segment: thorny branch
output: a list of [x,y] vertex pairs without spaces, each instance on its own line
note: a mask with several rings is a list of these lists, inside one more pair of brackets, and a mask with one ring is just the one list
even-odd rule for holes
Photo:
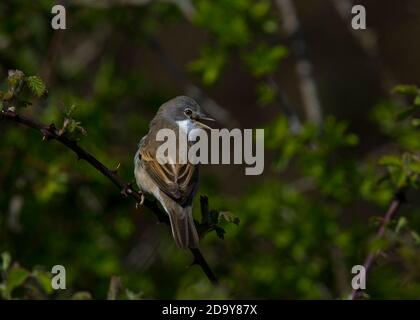
[[[55,128],[54,124],[46,125],[39,123],[12,110],[9,109],[0,111],[0,118],[22,124],[33,129],[41,131],[44,140],[56,140],[70,149],[77,155],[79,159],[83,159],[105,176],[120,190],[122,195],[126,197],[130,196],[140,203],[142,199],[141,194],[133,189],[131,183],[125,183],[116,171],[111,170],[102,163],[91,154],[78,145],[76,141],[70,139],[61,133]],[[191,248],[190,250],[194,258],[192,265],[199,265],[208,278],[214,285],[218,284],[218,280],[199,249],[197,248]],[[159,221],[169,225],[169,221],[168,217],[159,207],[156,202],[145,198],[143,204],[153,212],[157,217]]]

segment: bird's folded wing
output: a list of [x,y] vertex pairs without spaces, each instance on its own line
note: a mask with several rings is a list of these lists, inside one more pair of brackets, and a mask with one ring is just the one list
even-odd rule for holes
[[157,184],[162,191],[182,206],[189,205],[191,202],[197,187],[198,177],[198,167],[189,163],[185,164],[160,164],[156,159],[155,155],[156,153],[153,147],[152,147],[146,143],[139,147],[141,148],[139,154],[147,172],[150,176]]

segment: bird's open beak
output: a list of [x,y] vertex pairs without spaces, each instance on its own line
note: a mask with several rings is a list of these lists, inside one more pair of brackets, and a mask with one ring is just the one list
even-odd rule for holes
[[198,125],[205,129],[211,130],[212,128],[201,122],[202,120],[207,121],[215,121],[215,120],[200,112],[198,112],[194,117],[193,119],[197,124]]

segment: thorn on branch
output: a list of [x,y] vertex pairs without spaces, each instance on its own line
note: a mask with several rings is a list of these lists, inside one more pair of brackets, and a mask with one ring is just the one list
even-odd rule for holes
[[110,171],[113,172],[111,173],[118,174],[118,171],[120,167],[121,163],[120,162],[116,165],[118,166],[113,170]]
[[43,141],[47,141],[51,139],[55,138],[55,134],[56,130],[55,126],[53,123],[43,128],[41,131],[43,135]]

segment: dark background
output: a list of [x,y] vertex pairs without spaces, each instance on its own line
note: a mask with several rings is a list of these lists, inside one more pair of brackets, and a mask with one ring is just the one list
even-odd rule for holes
[[[119,171],[126,181],[134,181],[132,159],[139,141],[159,106],[168,99],[183,94],[194,97],[210,115],[218,119],[217,127],[266,128],[265,172],[260,176],[244,176],[244,165],[209,165],[203,167],[200,193],[209,196],[211,208],[231,212],[241,220],[239,226],[225,223],[226,239],[220,240],[213,231],[201,241],[201,250],[220,279],[221,286],[214,289],[197,266],[189,267],[191,255],[176,248],[169,231],[145,208],[136,210],[133,200],[123,198],[110,182],[55,142],[42,142],[39,134],[2,121],[0,125],[0,251],[10,253],[12,259],[33,273],[50,270],[55,263],[65,265],[68,283],[65,291],[36,293],[30,290],[16,289],[11,296],[23,298],[69,298],[78,292],[88,292],[77,297],[106,298],[111,276],[120,276],[124,289],[121,298],[266,298],[329,299],[344,298],[351,290],[351,266],[361,263],[376,244],[371,240],[396,188],[392,183],[377,184],[385,170],[376,164],[380,155],[417,149],[418,132],[404,131],[403,137],[388,111],[406,103],[406,99],[391,92],[396,84],[419,84],[420,66],[419,62],[420,2],[414,0],[396,1],[357,1],[366,7],[368,30],[350,31],[350,14],[341,17],[333,0],[292,0],[301,28],[299,34],[291,34],[284,28],[281,1],[249,0],[150,1],[84,0],[63,2],[67,9],[67,29],[55,31],[50,27],[52,1],[5,1],[0,3],[0,76],[6,80],[8,70],[18,69],[29,75],[38,75],[47,85],[49,94],[22,112],[43,122],[62,124],[64,114],[73,104],[76,108],[73,114],[87,132],[79,142],[112,169],[120,165]],[[419,220],[415,191],[409,191],[409,201],[387,232],[384,254],[378,260],[367,281],[367,292],[373,299],[420,298],[419,247]],[[318,123],[308,116],[300,87],[306,79],[315,84],[323,119]],[[302,52],[313,69],[310,79],[298,75],[295,68],[302,59]],[[294,132],[287,127],[290,110],[298,117],[303,129]],[[250,64],[248,57],[262,45],[268,49]],[[270,48],[286,51],[271,63]],[[225,62],[218,68],[218,54],[205,55],[206,50],[217,52]],[[261,87],[268,88],[270,99],[261,98]],[[195,12],[180,10],[180,4],[195,7]],[[254,70],[272,64],[262,75]],[[206,72],[218,75],[206,81]],[[228,116],[214,107],[214,103],[227,112]],[[198,200],[194,216],[199,219]]]

